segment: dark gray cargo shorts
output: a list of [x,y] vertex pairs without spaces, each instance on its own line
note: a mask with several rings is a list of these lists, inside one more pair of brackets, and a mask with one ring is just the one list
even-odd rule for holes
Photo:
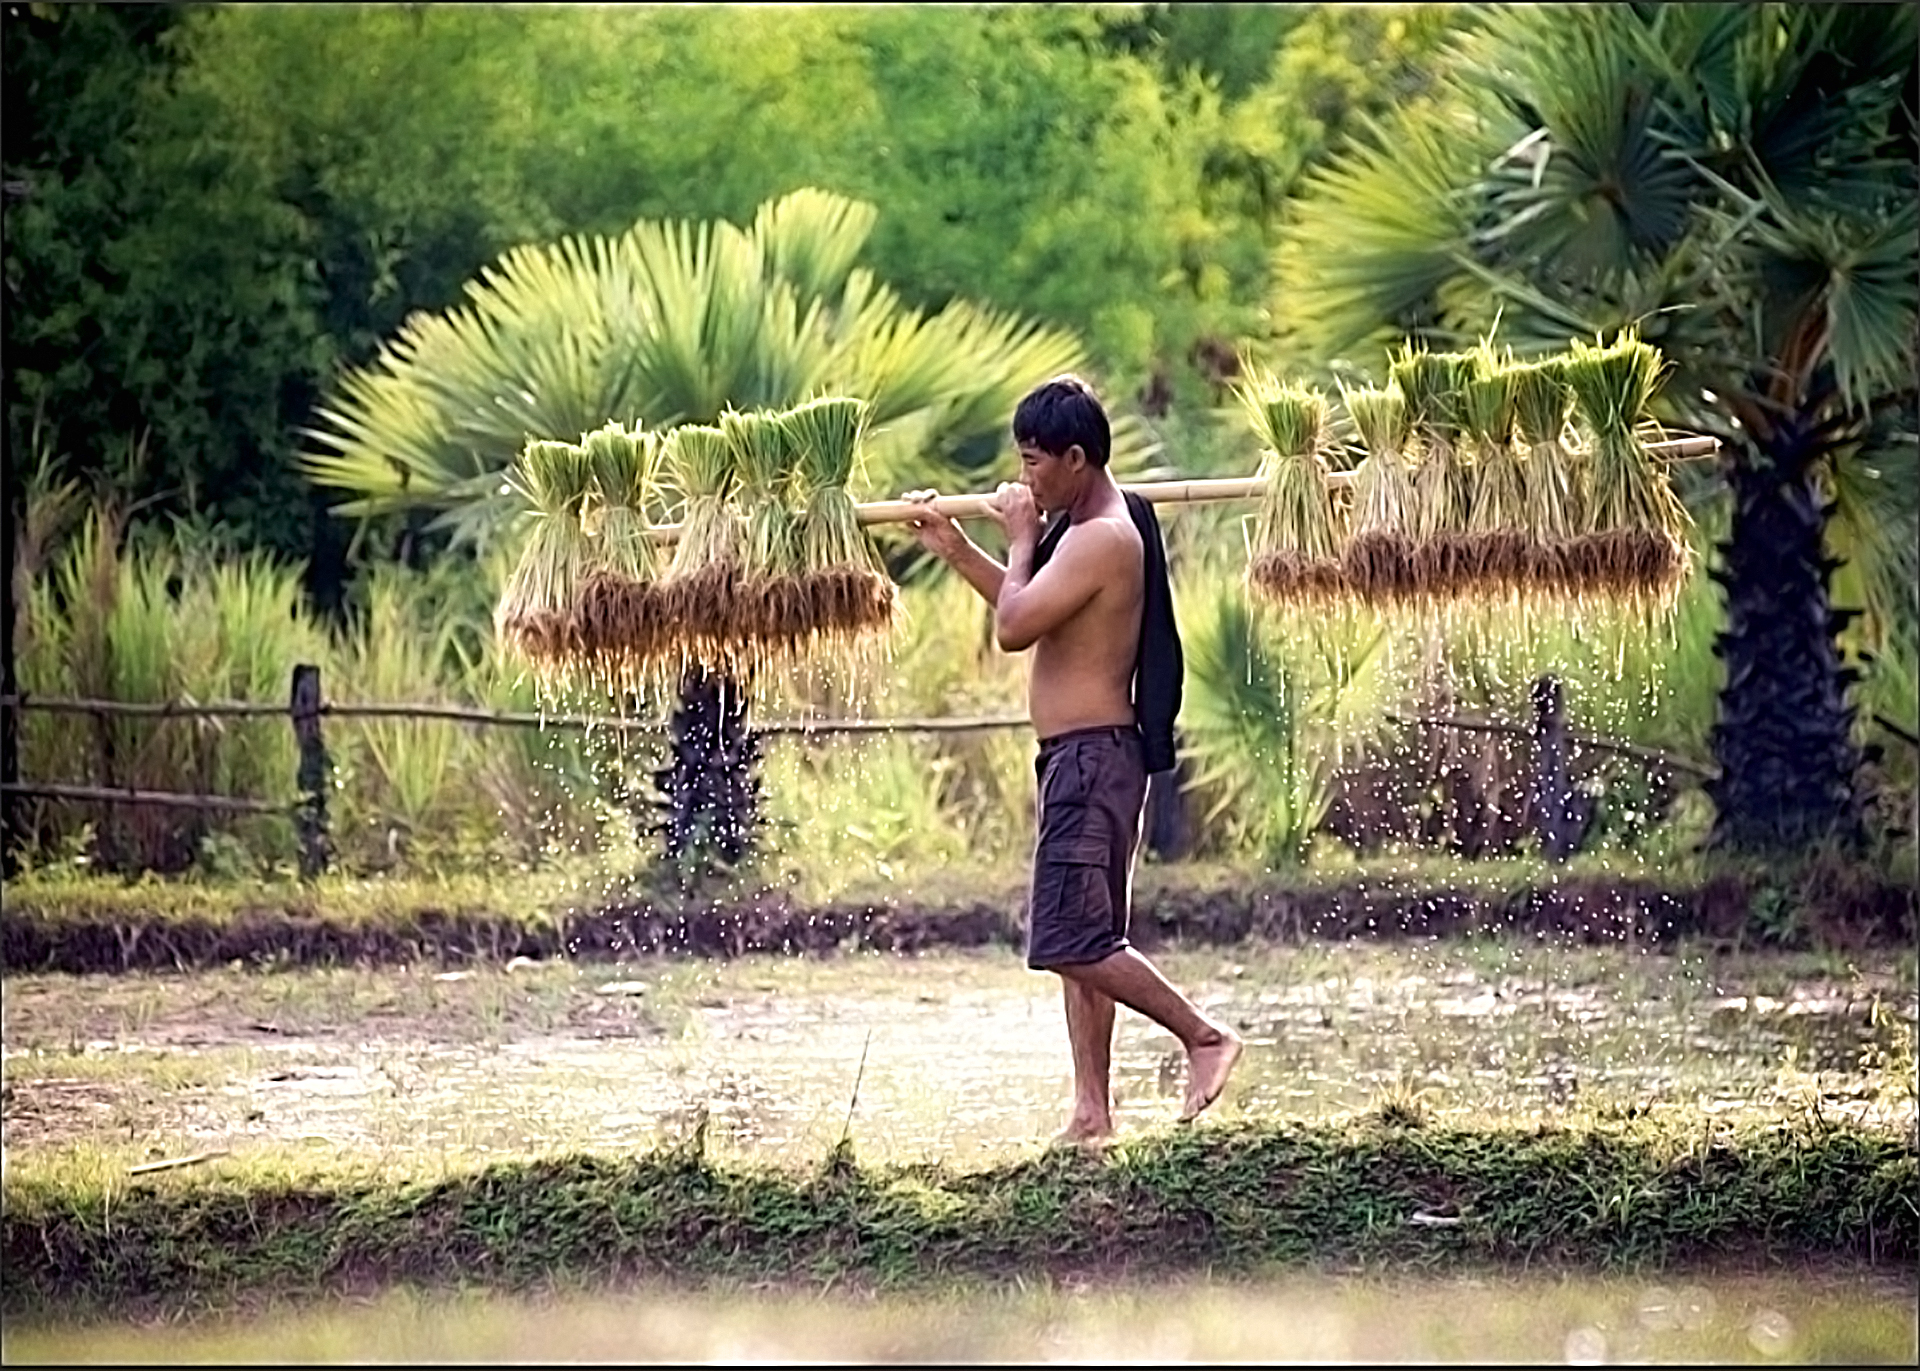
[[1140,736],[1136,728],[1111,726],[1069,731],[1041,741],[1035,764],[1038,784],[1038,831],[1029,896],[1027,963],[1038,970],[1097,962],[1128,946],[1132,865],[1140,836],[1147,781]]

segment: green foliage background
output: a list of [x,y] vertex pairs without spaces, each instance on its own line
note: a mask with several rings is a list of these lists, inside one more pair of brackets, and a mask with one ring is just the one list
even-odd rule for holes
[[[276,696],[293,659],[325,661],[331,693],[522,706],[531,696],[492,660],[485,614],[496,568],[455,564],[419,512],[347,522],[299,466],[318,409],[416,313],[452,306],[475,275],[513,247],[626,230],[641,219],[748,222],[758,205],[805,185],[873,204],[878,218],[860,260],[912,309],[970,301],[1072,333],[1117,413],[1152,425],[1168,469],[1202,476],[1250,470],[1253,444],[1221,408],[1236,350],[1249,345],[1294,370],[1367,355],[1355,339],[1485,323],[1486,291],[1426,248],[1449,232],[1477,144],[1450,135],[1447,115],[1492,40],[1528,23],[1512,6],[1388,5],[503,6],[27,5],[3,6],[4,444],[8,471],[103,492],[130,532],[35,536],[23,599],[22,684],[39,693]],[[1194,512],[1169,525],[1200,667],[1188,686],[1199,804],[1272,819],[1232,839],[1278,863],[1302,859],[1315,816],[1341,803],[1334,775],[1270,763],[1346,745],[1348,775],[1388,709],[1413,707],[1391,643],[1366,657],[1338,634],[1294,642],[1246,619],[1230,572],[1191,554],[1240,548],[1238,527]],[[459,852],[486,862],[542,860],[541,844],[606,845],[632,818],[592,749],[540,738],[492,750],[434,724],[394,723],[341,750],[339,822],[362,869]],[[1527,643],[1470,634],[1448,648],[1476,677],[1455,683],[1461,705],[1520,716],[1528,671],[1545,660],[1577,679],[1572,706],[1594,730],[1700,756],[1721,679],[1709,649],[1720,603],[1704,581],[1691,589],[1657,689],[1633,699],[1600,637],[1532,628]],[[791,817],[820,783],[889,797],[888,814],[921,813],[934,861],[954,834],[1017,859],[1026,833],[1024,755],[1007,736],[783,763],[770,778]],[[269,724],[253,757],[238,753],[248,729],[161,744],[150,728],[92,742],[129,776],[273,792],[288,766]],[[256,821],[164,825],[119,817],[114,833],[44,832],[52,847],[165,864],[285,859],[290,835]],[[902,645],[892,713],[1017,710],[1017,683],[990,654],[960,651],[949,628]],[[1913,727],[1913,580],[1905,586],[1861,711]],[[1891,493],[1900,518],[1835,521],[1862,534],[1840,595],[1863,598],[1867,569],[1912,561],[1864,540],[1876,528],[1911,531],[1911,466]],[[901,836],[858,821],[833,839],[854,867],[895,865]],[[54,779],[75,755],[29,720],[23,773]],[[917,583],[929,624],[965,623],[972,602]],[[1264,756],[1249,797],[1247,768],[1210,773],[1207,757]],[[1887,769],[1910,810],[1911,752],[1896,752]],[[1841,505],[1885,506],[1887,493],[1840,484]],[[481,775],[451,809],[445,777]]]
[[1158,410],[1211,403],[1209,380],[1237,337],[1258,330],[1274,217],[1304,167],[1321,159],[1359,112],[1385,109],[1424,76],[1458,6],[1416,6],[269,6],[7,5],[6,10],[6,446],[23,457],[39,449],[134,501],[230,528],[239,541],[316,562],[312,585],[330,603],[347,568],[343,525],[297,471],[298,434],[343,368],[364,364],[411,312],[449,306],[466,280],[508,247],[579,232],[618,233],[642,217],[746,220],[762,201],[806,184],[875,203],[880,216],[867,262],[916,308],[966,298],[1080,332],[1108,391]]

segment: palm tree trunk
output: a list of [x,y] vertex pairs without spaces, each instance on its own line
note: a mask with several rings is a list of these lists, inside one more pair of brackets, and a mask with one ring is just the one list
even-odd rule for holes
[[681,680],[678,704],[669,722],[669,755],[666,766],[653,773],[661,817],[652,830],[663,838],[665,854],[673,864],[704,874],[737,864],[752,851],[761,819],[761,788],[758,772],[763,740],[749,728],[747,692],[737,680],[696,665],[688,669]]
[[1854,709],[1846,697],[1858,673],[1843,665],[1836,635],[1855,612],[1831,609],[1830,576],[1838,562],[1826,556],[1823,535],[1830,508],[1817,486],[1815,465],[1828,443],[1821,428],[1804,409],[1757,440],[1750,433],[1729,464],[1728,477],[1734,500],[1729,538],[1719,546],[1724,565],[1709,574],[1726,590],[1726,624],[1713,647],[1726,672],[1711,742],[1721,774],[1707,786],[1718,812],[1708,845],[1725,850],[1783,853],[1829,837],[1853,844],[1864,837],[1863,813],[1855,783],[1861,755],[1853,736]]
[[[20,541],[25,529],[25,493],[18,462],[11,453],[0,476],[0,502],[4,507],[7,551],[4,582],[0,584],[0,694],[10,696],[16,693],[16,614],[24,611],[16,602]],[[9,878],[16,874],[24,843],[25,808],[21,798],[8,789],[0,789],[0,873]],[[9,786],[20,782],[19,767],[20,744],[19,711],[0,706],[0,785]]]

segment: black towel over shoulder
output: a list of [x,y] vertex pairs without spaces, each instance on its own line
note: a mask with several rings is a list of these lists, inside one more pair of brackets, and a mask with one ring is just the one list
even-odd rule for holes
[[[1152,505],[1135,492],[1123,491],[1123,498],[1141,539],[1143,550],[1144,598],[1140,642],[1136,651],[1133,687],[1136,718],[1142,736],[1145,765],[1149,773],[1168,771],[1176,766],[1175,721],[1181,705],[1184,659],[1175,619],[1163,537]],[[1071,523],[1064,513],[1049,522],[1036,546],[1032,568],[1036,573],[1043,567]]]

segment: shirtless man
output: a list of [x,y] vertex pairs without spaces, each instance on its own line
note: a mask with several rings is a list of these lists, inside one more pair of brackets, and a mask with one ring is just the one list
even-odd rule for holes
[[[1134,673],[1141,632],[1145,576],[1142,538],[1107,467],[1111,434],[1104,408],[1086,383],[1067,375],[1035,387],[1015,410],[1011,427],[1021,460],[1020,481],[998,486],[990,515],[1008,535],[1008,562],[1003,567],[973,543],[954,521],[931,512],[909,522],[921,544],[950,565],[993,606],[996,640],[1004,652],[1032,650],[1028,711],[1037,736],[1038,828],[1029,901],[1028,964],[1061,976],[1074,1076],[1074,1107],[1062,1141],[1097,1145],[1112,1136],[1110,1061],[1116,1001],[1152,1019],[1184,1044],[1189,1072],[1180,1121],[1190,1121],[1218,1098],[1243,1047],[1237,1033],[1203,1013],[1127,941],[1132,872],[1140,835],[1147,780],[1134,704]],[[1067,530],[1039,573],[1033,569],[1043,513],[1068,517]],[[934,494],[923,490],[906,497],[924,501]]]

